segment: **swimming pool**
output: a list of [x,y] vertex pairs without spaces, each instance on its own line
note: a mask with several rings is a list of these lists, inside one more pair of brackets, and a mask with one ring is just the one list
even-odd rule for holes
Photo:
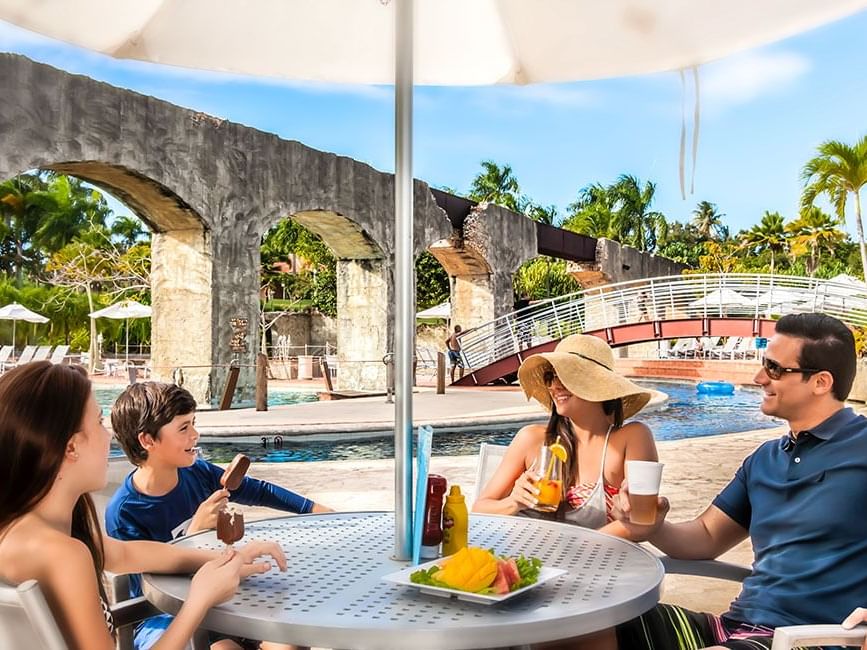
[[[732,396],[708,395],[698,394],[694,384],[645,381],[640,381],[641,385],[669,394],[669,399],[663,408],[642,414],[639,419],[649,425],[657,440],[668,440],[716,435],[778,426],[780,422],[762,414],[759,408],[761,393],[756,389],[739,387]],[[388,437],[355,441],[284,442],[280,448],[259,443],[208,443],[203,445],[204,456],[214,462],[228,462],[238,453],[246,453],[253,461],[272,462],[339,460],[358,460],[392,458],[394,454],[393,438]],[[516,433],[515,428],[488,431],[436,432],[433,441],[433,455],[477,455],[480,443],[508,444]]]
[[[269,390],[268,397],[268,405],[273,406],[293,404],[305,402],[314,402],[318,400],[317,392],[297,392]],[[108,415],[113,404],[125,387],[101,387],[97,386],[93,389],[98,404],[102,407],[104,414]]]

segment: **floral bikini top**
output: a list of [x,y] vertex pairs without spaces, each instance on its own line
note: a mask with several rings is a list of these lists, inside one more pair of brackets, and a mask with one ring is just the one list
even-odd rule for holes
[[568,507],[563,515],[567,522],[587,528],[597,529],[612,521],[613,498],[619,493],[619,488],[605,483],[604,478],[604,470],[609,438],[613,428],[611,424],[605,439],[598,478],[595,483],[582,483],[571,486],[566,492],[565,500]]

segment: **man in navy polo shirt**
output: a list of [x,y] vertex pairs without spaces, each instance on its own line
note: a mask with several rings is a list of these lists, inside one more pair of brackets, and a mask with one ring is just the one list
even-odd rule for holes
[[841,622],[855,605],[867,605],[867,517],[863,516],[867,493],[867,420],[844,406],[855,376],[856,360],[853,334],[841,321],[822,314],[795,314],[780,318],[755,381],[763,390],[762,413],[787,420],[791,431],[780,439],[765,442],[742,463],[735,476],[704,512],[691,522],[673,523],[664,520],[670,505],[661,497],[657,522],[652,527],[629,524],[625,491],[621,493],[622,521],[635,539],[647,539],[670,556],[682,559],[713,559],[750,536],[755,554],[753,570],[727,612],[722,617],[662,604],[634,620],[585,640],[578,646],[597,649],[672,650],[699,648],[770,648],[775,626]]

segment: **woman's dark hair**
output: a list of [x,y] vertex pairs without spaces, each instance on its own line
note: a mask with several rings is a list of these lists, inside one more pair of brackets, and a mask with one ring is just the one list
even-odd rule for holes
[[[572,485],[577,477],[578,471],[578,460],[573,437],[568,418],[558,414],[554,407],[551,414],[546,430],[545,441],[549,445],[559,441],[567,450],[568,456],[565,469],[564,485]],[[623,425],[623,400],[619,398],[602,402],[603,413],[612,418],[613,430],[620,429]]]
[[[829,371],[833,378],[832,393],[837,400],[845,401],[849,394],[856,374],[856,357],[854,337],[850,329],[841,321],[828,315],[817,313],[802,313],[783,316],[776,324],[776,333],[801,339],[803,342],[798,361],[799,368],[812,368]],[[802,374],[804,381],[808,380],[812,373]]]
[[[0,458],[0,532],[29,512],[47,495],[55,481],[64,459],[69,440],[81,427],[86,405],[91,393],[91,384],[84,369],[79,366],[54,364],[45,361],[29,363],[4,373],[0,379],[0,449],[4,450]],[[73,537],[83,542],[90,551],[97,576],[101,595],[105,598],[102,576],[104,568],[104,551],[101,532],[93,501],[87,493],[78,498],[73,510],[71,532]]]

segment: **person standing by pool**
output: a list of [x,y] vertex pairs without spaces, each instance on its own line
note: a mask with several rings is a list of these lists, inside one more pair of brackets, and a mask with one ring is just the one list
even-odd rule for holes
[[[195,428],[196,401],[188,391],[171,383],[145,382],[129,386],[117,399],[112,409],[111,420],[115,436],[129,459],[137,468],[127,476],[108,504],[105,518],[108,535],[123,540],[153,540],[166,542],[183,535],[215,528],[218,513],[225,508],[228,501],[268,507],[296,513],[329,512],[333,510],[279,486],[246,476],[238,488],[230,494],[219,482],[224,469],[197,458],[198,433]],[[149,618],[136,629],[134,640],[136,649],[148,648],[159,639],[173,618],[168,615]],[[141,595],[138,575],[130,580],[133,595]],[[238,647],[224,643],[222,649]]]
[[778,322],[754,381],[763,389],[762,413],[786,420],[791,430],[781,438],[767,441],[746,458],[733,478],[703,513],[693,520],[677,523],[667,522],[668,500],[660,497],[656,524],[647,527],[626,523],[629,507],[625,489],[621,494],[619,511],[633,540],[648,540],[669,556],[680,559],[713,559],[750,537],[755,558],[741,591],[722,617],[664,604],[631,621],[571,646],[597,650],[671,648],[685,648],[680,640],[693,639],[690,648],[736,649],[770,648],[775,627],[792,625],[840,623],[854,606],[867,604],[867,519],[862,515],[867,493],[867,418],[844,406],[856,374],[855,337],[843,322],[821,313],[784,315]]
[[460,367],[460,378],[464,377],[464,366],[462,357],[460,352],[461,348],[458,336],[462,331],[461,325],[454,325],[454,333],[449,336],[446,340],[446,344],[451,368],[450,372],[451,382],[455,383],[455,370]]
[[533,516],[539,490],[534,484],[537,478],[530,469],[542,446],[560,442],[567,450],[564,498],[555,515],[556,519],[622,536],[627,534],[621,523],[613,520],[612,505],[624,477],[625,461],[630,460],[656,461],[658,457],[652,433],[646,425],[636,421],[625,423],[648,403],[652,394],[615,372],[613,351],[605,342],[595,336],[573,335],[561,340],[553,352],[533,355],[524,360],[518,372],[519,381],[528,398],[534,398],[551,412],[548,425],[536,424],[525,426],[516,434],[499,466],[473,506],[473,511],[500,514],[527,514]]

